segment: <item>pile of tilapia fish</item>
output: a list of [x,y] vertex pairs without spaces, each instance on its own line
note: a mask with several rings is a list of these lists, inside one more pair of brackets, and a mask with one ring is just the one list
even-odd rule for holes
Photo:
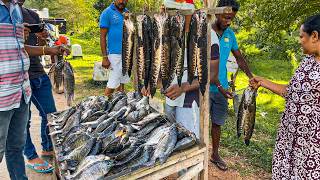
[[[144,86],[146,89],[150,88],[151,95],[154,96],[158,83],[161,79],[163,92],[169,87],[175,77],[177,77],[178,83],[181,87],[181,83],[184,70],[185,49],[187,49],[188,81],[191,84],[196,77],[200,84],[200,89],[203,95],[205,93],[208,76],[207,51],[207,14],[203,11],[199,10],[194,13],[191,20],[189,33],[186,36],[185,27],[185,17],[178,13],[172,16],[166,13],[155,14],[151,17],[147,15],[139,15],[133,18],[130,14],[126,14],[123,27],[122,56],[123,75],[131,75],[133,64],[133,59],[136,58],[137,66],[138,87],[140,91]],[[136,53],[136,57],[134,57],[134,50]]]
[[74,75],[74,71],[71,64],[67,61],[63,60],[63,56],[58,56],[58,61],[54,64],[51,67],[48,74],[55,90],[59,92],[60,86],[61,88],[63,84],[63,91],[67,100],[67,105],[70,106],[72,105],[72,102],[74,98],[75,79]]
[[157,112],[150,106],[148,97],[141,97],[135,93],[116,93],[109,99],[103,96],[95,97],[97,96],[88,97],[76,106],[64,111],[55,113],[49,115],[49,124],[53,141],[57,155],[57,159],[66,179],[87,179],[109,178],[115,175],[125,172],[130,172],[140,168],[154,166],[158,160],[160,164],[164,163],[173,152],[187,149],[196,144],[197,140],[194,134],[179,125],[165,115]]

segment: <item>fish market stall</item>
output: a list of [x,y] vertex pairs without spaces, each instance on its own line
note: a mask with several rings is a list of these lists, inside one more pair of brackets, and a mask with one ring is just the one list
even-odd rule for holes
[[[189,78],[193,80],[196,73],[200,86],[200,139],[196,138],[195,134],[176,123],[174,119],[158,112],[150,106],[148,97],[143,97],[138,93],[114,93],[110,99],[102,96],[92,96],[85,99],[76,105],[64,111],[51,114],[48,117],[50,132],[56,156],[56,162],[59,178],[65,179],[160,179],[183,170],[187,172],[178,179],[190,179],[195,178],[208,179],[208,174],[209,114],[209,73],[208,68],[210,57],[210,29],[211,25],[207,15],[230,11],[230,7],[222,8],[201,9],[195,12],[184,11],[152,14],[155,27],[147,29],[150,15],[137,15],[137,40],[134,35],[134,25],[128,16],[124,22],[123,67],[123,74],[134,74],[136,90],[140,90],[144,87],[150,87],[151,96],[153,97],[157,88],[157,82],[161,80],[163,89],[168,87],[172,80],[172,73],[176,74],[180,83],[181,60],[184,53],[183,33],[168,31],[171,22],[178,26],[174,28],[183,30],[185,22],[183,15],[192,15],[188,40],[189,57],[188,64]],[[163,35],[171,35],[170,40],[176,39],[175,43],[169,42]],[[178,61],[172,61],[169,57],[174,57]],[[151,30],[155,34],[149,34]],[[148,37],[152,37],[152,42]]]

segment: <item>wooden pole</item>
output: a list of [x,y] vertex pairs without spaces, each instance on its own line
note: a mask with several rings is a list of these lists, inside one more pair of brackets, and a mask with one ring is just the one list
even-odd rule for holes
[[[208,74],[208,82],[206,87],[206,91],[204,95],[200,97],[200,142],[206,145],[206,150],[204,153],[203,171],[201,171],[200,175],[200,179],[203,180],[207,180],[208,178],[208,171],[209,151],[209,144],[210,146],[209,139],[209,132],[210,110],[209,112],[210,106],[209,100],[210,74],[210,70],[211,50],[211,22],[213,22],[209,18],[213,17],[214,19],[214,15],[212,16],[208,16],[208,18],[207,23],[208,21],[207,40],[208,44],[207,45],[207,54]],[[214,4],[216,4],[216,0],[204,0],[204,8],[210,9],[213,8]]]

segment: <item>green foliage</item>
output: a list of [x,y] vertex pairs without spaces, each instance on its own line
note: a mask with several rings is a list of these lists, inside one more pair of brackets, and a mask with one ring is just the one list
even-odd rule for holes
[[297,56],[301,57],[300,48],[298,41],[300,24],[308,17],[320,13],[320,4],[318,0],[311,0],[307,1],[301,0],[239,0],[241,7],[234,25],[238,32],[255,32],[243,41],[240,41],[240,44],[253,44],[263,52],[268,54],[269,58],[274,59],[285,59],[290,60],[291,56],[288,51],[296,52]]
[[41,9],[45,7],[49,9],[50,16],[54,18],[63,18],[67,19],[67,25],[69,31],[82,32],[92,29],[92,27],[97,27],[97,20],[96,20],[99,15],[97,11],[93,7],[94,2],[95,4],[95,0],[54,0],[56,1],[50,0],[28,0],[25,5],[27,7]]

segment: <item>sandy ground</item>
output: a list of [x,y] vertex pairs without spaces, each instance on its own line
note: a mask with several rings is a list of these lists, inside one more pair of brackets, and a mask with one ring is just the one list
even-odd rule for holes
[[[233,170],[229,170],[225,172],[220,171],[214,167],[213,167],[211,163],[209,163],[209,179],[212,180],[237,180],[242,179],[239,173]],[[32,139],[39,153],[41,151],[41,147],[40,128],[40,118],[37,111],[33,105],[32,107],[32,123],[31,128],[30,130],[32,135]],[[27,169],[27,174],[29,179],[32,180],[54,180],[57,178],[52,174],[40,174]],[[66,108],[66,105],[65,100],[63,95],[54,94],[57,109],[62,110]],[[0,163],[0,180],[8,180],[10,179],[7,171],[5,162]],[[158,108],[163,107],[160,105],[156,105],[156,103],[152,106],[157,106]],[[252,179],[250,178],[245,178],[248,179]]]

